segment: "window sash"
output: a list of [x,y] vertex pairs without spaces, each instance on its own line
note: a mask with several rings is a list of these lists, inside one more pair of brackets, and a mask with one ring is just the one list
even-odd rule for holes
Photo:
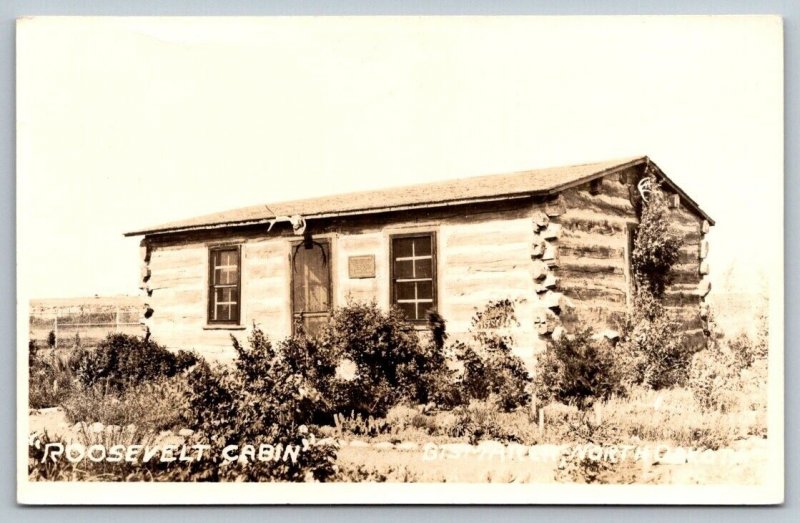
[[241,317],[241,246],[228,247],[217,247],[209,249],[209,277],[207,323],[212,324],[229,324],[238,325]]
[[397,306],[405,313],[409,322],[418,323],[426,321],[425,314],[429,309],[437,309],[437,289],[435,233],[424,233],[422,234],[394,235],[390,237],[391,293],[391,299],[392,305]]

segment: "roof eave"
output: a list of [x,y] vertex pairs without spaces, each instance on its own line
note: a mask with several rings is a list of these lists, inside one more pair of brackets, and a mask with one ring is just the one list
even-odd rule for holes
[[[309,214],[302,216],[307,220],[332,218],[344,216],[354,216],[430,208],[437,208],[479,203],[487,203],[512,199],[521,199],[547,195],[548,191],[530,191],[516,193],[502,194],[489,197],[466,198],[436,202],[429,202],[414,204],[394,206],[385,206],[365,209]],[[123,233],[125,237],[159,235],[234,227],[261,225],[269,223],[275,217],[266,217],[252,220],[241,220],[191,226],[153,229]]]
[[661,179],[685,201],[699,215],[713,226],[715,222],[691,197],[673,181],[647,156],[643,156],[635,159],[623,164],[595,173],[574,181],[554,187],[547,192],[550,194],[556,194],[568,189],[588,183],[595,179],[619,172],[638,165],[648,164],[654,168]]
[[663,172],[658,165],[651,161],[650,160],[650,165],[656,170],[660,178],[674,191],[679,195],[681,199],[687,202],[692,209],[704,219],[709,222],[711,226],[715,225],[715,221],[702,209],[696,201],[695,201],[682,189]]
[[647,156],[644,156],[635,158],[625,163],[614,166],[591,174],[579,179],[553,187],[547,191],[547,194],[556,194],[568,189],[580,186],[589,182],[595,179],[603,177],[620,172],[635,166],[646,164],[649,160]]
[[[690,197],[676,184],[647,156],[641,156],[624,163],[596,172],[576,180],[552,187],[546,190],[518,192],[496,195],[489,197],[466,198],[436,202],[422,202],[413,204],[394,206],[387,206],[303,215],[307,219],[321,219],[345,216],[354,216],[428,208],[435,208],[478,203],[486,203],[496,201],[543,196],[551,196],[571,188],[582,185],[596,179],[626,170],[639,165],[649,164],[653,167],[668,186],[677,193],[695,212],[708,221],[710,225],[715,225],[715,221]],[[256,219],[242,220],[178,227],[168,227],[152,229],[146,229],[124,233],[124,237],[160,235],[235,227],[255,226],[268,224],[276,216],[270,216]]]

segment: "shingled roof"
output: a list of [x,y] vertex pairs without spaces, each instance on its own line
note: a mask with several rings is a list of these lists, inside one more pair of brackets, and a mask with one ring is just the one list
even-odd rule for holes
[[602,162],[522,171],[504,174],[489,175],[379,190],[359,192],[246,207],[163,224],[153,227],[126,233],[125,236],[149,235],[217,228],[263,224],[279,216],[301,215],[307,219],[394,211],[492,201],[508,198],[555,194],[567,188],[584,183],[596,178],[650,162],[664,179],[665,183],[681,195],[690,207],[713,224],[713,220],[690,198],[670,180],[645,155]]

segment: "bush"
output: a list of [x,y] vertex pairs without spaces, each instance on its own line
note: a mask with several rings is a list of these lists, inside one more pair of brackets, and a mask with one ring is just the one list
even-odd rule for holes
[[628,320],[624,338],[618,346],[627,354],[632,354],[635,361],[633,381],[637,383],[643,383],[655,389],[659,389],[685,384],[691,359],[697,348],[689,344],[678,322],[657,299],[646,293],[640,292],[634,302],[634,312]]
[[757,319],[757,332],[754,340],[749,334],[741,333],[728,342],[727,345],[733,355],[737,369],[741,370],[749,368],[762,363],[766,365],[768,354],[768,329],[766,316],[762,315]]
[[470,444],[476,444],[483,440],[494,440],[504,442],[512,442],[532,445],[538,443],[538,436],[535,422],[530,411],[521,409],[513,412],[502,412],[497,410],[497,401],[491,397],[486,401],[473,400],[467,405],[456,408],[452,412],[454,418],[449,420],[436,430],[430,430],[431,435],[439,433],[448,436],[458,438],[466,437]]
[[152,340],[119,333],[109,335],[94,349],[83,349],[77,352],[72,364],[80,383],[87,389],[99,383],[120,391],[131,384],[136,384],[162,377],[171,377],[195,364],[198,359],[191,353],[180,351],[176,354],[159,345]]
[[399,433],[412,426],[413,426],[414,418],[420,414],[419,410],[403,404],[399,404],[391,408],[387,413],[386,418],[386,422],[392,433]]
[[[276,351],[261,330],[255,326],[246,347],[232,337],[237,356],[234,368],[224,367],[213,369],[205,362],[201,362],[189,373],[189,427],[197,431],[193,437],[198,442],[212,445],[208,459],[192,463],[191,476],[205,480],[286,481],[327,480],[335,473],[335,447],[313,443],[314,437],[306,425],[312,421],[313,413],[323,405],[321,396],[309,377],[298,371],[295,362],[290,362],[282,352]],[[295,445],[302,449],[296,460],[263,462],[257,461],[243,466],[237,463],[225,465],[221,452],[227,445],[255,445],[266,444],[285,449]]]
[[442,350],[434,340],[429,343],[422,343],[414,330],[408,324],[399,310],[393,309],[386,313],[382,312],[375,303],[367,304],[352,304],[334,311],[330,322],[317,339],[311,339],[301,332],[283,342],[280,347],[292,369],[310,380],[326,399],[323,406],[329,414],[351,412],[364,415],[382,416],[394,405],[401,401],[416,403],[447,402],[452,389],[447,387],[451,381]]
[[505,433],[499,421],[499,414],[496,408],[492,403],[484,401],[473,400],[467,406],[461,407],[454,411],[457,417],[456,423],[453,426],[449,435],[453,437],[468,437],[470,444],[476,444],[483,439],[504,439]]
[[767,384],[767,366],[766,351],[759,348],[760,341],[753,342],[747,335],[742,334],[727,343],[715,341],[706,349],[694,355],[689,372],[688,384],[700,406],[706,410],[717,410],[723,413],[745,410],[766,410]]
[[566,482],[592,484],[628,484],[637,483],[641,472],[641,465],[630,458],[624,459],[619,455],[607,453],[607,449],[620,445],[623,439],[618,428],[612,425],[593,422],[588,414],[583,412],[571,429],[574,444],[563,453],[556,470],[555,480],[559,482]]
[[465,398],[483,401],[491,396],[498,407],[505,411],[511,411],[530,402],[530,389],[531,379],[522,360],[511,352],[515,341],[509,332],[512,327],[519,325],[514,314],[514,304],[509,300],[491,301],[483,310],[476,313],[472,320],[471,332],[477,346],[473,348],[462,343],[457,343],[453,350],[463,366],[463,373],[458,384]]
[[[474,349],[459,342],[447,348],[446,321],[434,311],[428,314],[430,336],[423,342],[398,309],[381,312],[375,303],[356,303],[335,310],[329,323],[317,338],[308,337],[299,326],[295,329],[296,334],[280,343],[278,348],[292,371],[305,377],[320,394],[321,399],[315,422],[329,422],[337,414],[382,417],[398,403],[432,404],[442,408],[452,408],[473,399],[485,400],[491,395],[503,410],[511,410],[527,403],[530,399],[529,386],[530,378],[522,361],[511,353],[513,339],[506,332],[515,321],[512,302],[505,300],[491,303],[473,319],[473,336],[477,344]],[[464,369],[459,374],[448,366],[448,353],[460,361]]]
[[605,339],[595,339],[591,327],[570,335],[564,335],[555,340],[550,340],[545,351],[538,361],[538,370],[534,382],[534,388],[539,399],[543,401],[558,401],[564,403],[573,403],[582,408],[589,406],[597,399],[605,399],[615,394],[624,395],[627,389],[626,379],[631,374],[630,362]]

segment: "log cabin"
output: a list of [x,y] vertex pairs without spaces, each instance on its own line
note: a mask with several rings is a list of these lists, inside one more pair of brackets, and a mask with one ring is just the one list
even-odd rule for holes
[[146,302],[143,322],[154,340],[171,348],[193,349],[215,361],[234,357],[229,334],[244,337],[255,323],[274,340],[288,336],[299,321],[313,334],[328,319],[333,309],[354,301],[373,301],[383,308],[398,307],[404,312],[411,328],[426,329],[426,311],[435,310],[445,319],[451,338],[467,337],[473,314],[493,300],[513,300],[518,327],[514,327],[515,351],[531,369],[549,337],[586,325],[612,338],[620,328],[631,301],[630,257],[637,220],[635,190],[644,173],[654,173],[668,196],[672,230],[684,241],[666,293],[666,305],[677,313],[688,336],[703,337],[707,313],[704,302],[709,290],[706,235],[714,221],[647,156],[587,164],[532,170],[249,207],[179,221],[127,233],[141,239],[141,284]]

